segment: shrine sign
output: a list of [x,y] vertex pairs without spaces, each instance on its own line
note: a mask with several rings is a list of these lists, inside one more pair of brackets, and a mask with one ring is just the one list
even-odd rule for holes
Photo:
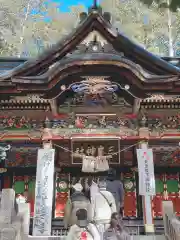
[[82,164],[83,160],[82,161],[83,157],[87,157],[92,159],[94,158],[98,159],[99,156],[104,157],[108,159],[109,164],[115,164],[119,165],[120,163],[120,143],[119,139],[115,138],[109,139],[110,138],[99,139],[87,138],[89,139],[84,138],[80,139],[72,138],[71,143],[71,152],[73,152],[72,157],[72,164]]
[[55,150],[53,149],[39,149],[38,151],[37,168],[36,178],[35,199],[34,217],[33,222],[33,236],[49,236],[51,235],[51,231],[52,209],[53,192],[54,174],[54,166]]
[[153,153],[152,149],[137,149],[137,159],[138,163],[139,181],[139,195],[148,196],[153,196],[156,194],[155,185],[154,166],[153,157]]

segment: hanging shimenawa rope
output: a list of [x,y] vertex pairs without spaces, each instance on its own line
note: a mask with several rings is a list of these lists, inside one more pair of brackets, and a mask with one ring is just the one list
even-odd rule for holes
[[[137,145],[140,145],[138,144],[145,142],[141,140],[141,141],[138,142],[134,144],[122,149],[117,152],[112,153],[109,155],[117,155],[117,154],[127,150]],[[57,144],[53,143],[53,145],[62,149],[67,152],[71,152],[69,153],[74,154],[76,153],[72,151],[67,148],[65,148]]]

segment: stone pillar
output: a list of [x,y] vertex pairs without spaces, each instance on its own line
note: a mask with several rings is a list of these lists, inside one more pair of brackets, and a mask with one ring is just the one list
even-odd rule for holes
[[21,222],[17,217],[15,209],[15,193],[13,189],[3,189],[2,192],[2,197],[0,213],[0,239],[13,240],[17,240],[21,239]]
[[52,149],[52,145],[51,142],[45,142],[43,145],[44,148],[38,150],[38,156],[37,165],[36,180],[35,201],[34,215],[33,224],[33,236],[50,236],[51,234],[52,212],[53,190],[54,184],[54,163],[55,151],[56,150]]
[[172,201],[163,201],[162,204],[163,214],[164,230],[165,235],[168,239],[170,237],[169,234],[170,234],[169,227],[169,220],[173,218],[171,217],[174,217],[174,212],[173,205]]
[[[147,234],[154,234],[155,231],[154,226],[154,222],[152,208],[152,197],[150,196],[142,196],[143,213],[143,217],[145,228],[146,235]],[[144,142],[140,144],[140,148],[145,149],[149,148],[148,147],[148,146],[147,142]]]
[[22,231],[25,236],[28,236],[29,234],[30,218],[30,204],[28,203],[18,203],[18,210],[19,208],[18,215],[16,215],[22,219]]
[[0,239],[7,240],[16,240],[17,238],[16,239],[17,234],[15,230],[15,228],[11,227],[6,227],[8,228],[3,228],[1,231]]
[[2,192],[1,201],[0,218],[0,223],[7,224],[11,224],[12,222],[12,217],[14,212],[15,200],[15,193],[13,189],[3,189]]

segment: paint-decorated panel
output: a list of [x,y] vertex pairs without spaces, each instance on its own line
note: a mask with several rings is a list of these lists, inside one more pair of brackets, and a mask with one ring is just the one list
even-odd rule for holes
[[0,116],[0,131],[5,131],[3,130],[11,131],[15,131],[30,130],[32,129],[35,130],[39,129],[38,130],[43,128],[43,122],[36,119],[31,119],[27,117],[23,116],[6,116],[2,115],[4,116]]
[[121,165],[128,166],[133,166],[134,160],[135,160],[134,157],[134,152],[133,150],[135,149],[129,148],[129,145],[126,145],[122,146],[121,144],[121,153],[120,151],[121,157]]
[[124,217],[132,218],[136,218],[137,216],[137,201],[136,190],[136,186],[135,173],[134,172],[130,172],[128,173],[122,173],[121,177],[124,187],[125,192],[124,201],[124,214],[123,212]]
[[35,181],[36,177],[34,176],[14,176],[13,181],[13,188],[15,191],[17,201],[22,202],[29,202],[30,204],[30,213],[32,217],[34,214],[34,199],[35,185]]
[[66,203],[68,199],[69,193],[69,175],[67,174],[58,174],[57,172],[56,176],[56,180],[55,184],[56,188],[55,193],[55,212],[54,214],[55,218],[63,218],[64,216],[64,211]]
[[152,206],[153,214],[154,218],[162,218],[162,201],[165,200],[164,191],[165,182],[165,178],[164,174],[156,174],[155,176],[156,192],[156,196],[154,196],[152,202]]
[[180,216],[180,184],[179,173],[175,174],[165,174],[165,195],[167,198],[167,199],[172,201],[174,206],[174,209],[177,215]]
[[8,116],[0,116],[0,130],[27,130],[31,128],[31,126],[29,122],[29,119],[28,119],[24,117],[10,116],[12,117]]
[[71,164],[71,149],[70,140],[63,140],[65,141],[61,141],[59,145],[58,143],[57,149],[58,153],[57,163],[60,167],[65,166],[67,166]]
[[16,145],[12,145],[10,150],[7,154],[7,158],[5,161],[5,167],[36,167],[37,159],[37,152],[39,147],[40,149],[40,145],[27,144],[21,145],[23,144],[19,145],[18,144]]
[[1,188],[5,188],[5,189],[13,187],[11,185],[11,180],[10,176],[5,175],[3,178],[3,187]]
[[166,200],[171,201],[173,202],[174,208],[177,215],[180,216],[180,184],[179,173],[175,174],[156,174],[156,195],[153,199],[152,203],[153,211],[154,218],[162,218],[162,201]]
[[164,148],[157,147],[153,147],[154,161],[155,165],[158,166],[173,167],[180,166],[180,149],[177,147],[162,147]]

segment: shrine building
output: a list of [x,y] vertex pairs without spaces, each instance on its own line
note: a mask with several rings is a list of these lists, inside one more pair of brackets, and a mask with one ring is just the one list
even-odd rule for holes
[[[62,222],[64,214],[64,207],[67,200],[71,184],[79,181],[84,184],[89,175],[97,180],[100,175],[106,176],[106,172],[88,173],[82,172],[82,159],[72,154],[84,152],[91,157],[93,150],[98,157],[98,149],[101,148],[110,158],[108,162],[109,166],[116,169],[118,178],[123,181],[125,192],[125,201],[123,216],[125,220],[133,222],[134,226],[142,225],[142,231],[153,231],[145,227],[150,226],[156,231],[158,226],[162,226],[162,200],[172,200],[176,213],[180,216],[180,111],[180,58],[163,58],[155,56],[120,33],[111,25],[111,15],[94,6],[88,12],[80,14],[80,23],[70,34],[35,59],[11,58],[0,58],[0,148],[10,146],[5,159],[1,158],[0,188],[14,188],[17,199],[21,201],[28,200],[31,204],[31,214],[33,218],[34,210],[33,206],[36,175],[37,152],[39,148],[43,148],[44,144],[50,143],[55,150],[55,163],[53,201],[53,213],[52,228],[55,233]],[[156,195],[143,197],[138,194],[139,179],[137,162],[136,149],[141,148],[142,142],[153,150],[156,191]]]

